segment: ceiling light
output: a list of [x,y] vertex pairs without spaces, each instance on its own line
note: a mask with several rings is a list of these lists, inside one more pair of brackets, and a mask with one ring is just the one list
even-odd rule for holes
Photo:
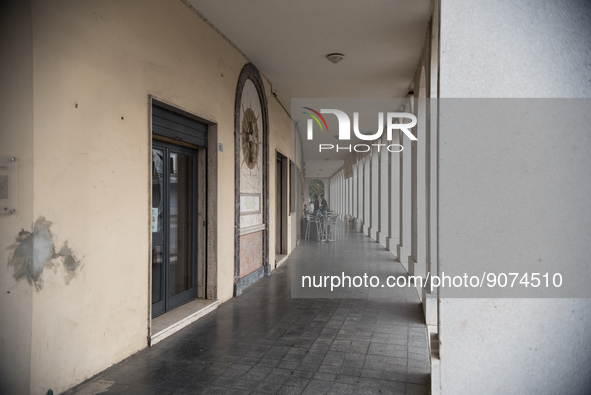
[[340,62],[344,57],[344,55],[340,53],[333,53],[326,55],[326,57],[330,62],[335,63],[335,64]]

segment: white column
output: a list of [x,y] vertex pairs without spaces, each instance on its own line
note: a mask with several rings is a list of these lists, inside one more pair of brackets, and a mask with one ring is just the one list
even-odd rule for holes
[[352,215],[357,219],[359,219],[359,212],[358,208],[359,204],[358,187],[359,179],[359,162],[355,162],[357,163],[353,166],[353,177],[351,185],[352,192],[351,197],[352,195]]
[[[427,272],[433,274],[438,274],[437,229],[437,187],[438,183],[437,164],[437,132],[435,119],[437,119],[437,102],[433,100],[428,101],[429,121],[429,137],[427,150],[428,160],[427,207],[427,226]],[[423,298],[425,318],[427,325],[437,326],[437,289],[432,292],[426,287],[423,291]]]
[[363,180],[363,164],[362,160],[358,160],[358,167],[356,185],[356,196],[357,202],[356,206],[357,216],[356,216],[362,223],[363,219]]
[[[402,265],[408,270],[408,257],[410,253],[411,233],[411,166],[412,160],[411,141],[408,137],[403,136],[401,131],[400,136],[400,143],[403,147],[403,150],[400,154],[400,203],[399,208],[400,212],[399,217],[399,233],[400,239],[397,248],[397,256]],[[406,104],[404,112],[410,112],[410,104]]]
[[340,212],[339,212],[343,218],[343,220],[346,213],[346,191],[345,186],[344,171],[343,169],[340,173],[340,184],[339,182],[340,188]]
[[[389,192],[390,188],[388,174],[388,150],[383,146],[379,154],[379,180],[380,202],[379,225],[379,229],[378,242],[385,247],[387,247],[387,239],[389,235],[389,217],[390,219],[389,210]],[[389,143],[384,137],[381,142],[387,146]]]
[[331,178],[331,203],[329,204],[329,208],[334,211],[337,211],[338,209],[338,173]]
[[354,185],[355,173],[352,173],[352,177],[348,180],[349,184],[348,186],[349,192],[348,194],[349,198],[349,212],[352,217],[355,217],[354,204],[355,204],[354,193]]
[[[591,182],[588,127],[589,113],[569,113],[581,100],[571,100],[563,107],[565,98],[591,98],[589,35],[591,21],[588,1],[520,0],[512,2],[441,0],[440,96],[439,141],[438,251],[441,272],[450,266],[469,267],[475,259],[497,273],[507,271],[507,261],[516,263],[518,271],[538,270],[526,263],[543,266],[552,263],[558,273],[578,262],[587,265],[590,248],[589,238]],[[589,393],[589,338],[591,299],[587,298],[525,298],[460,299],[446,298],[440,300],[439,310],[441,371],[439,391],[444,394],[475,393]],[[488,115],[481,106],[479,114],[466,114],[464,118],[476,120],[476,130],[468,130],[460,121],[462,113],[449,116],[447,98],[461,98],[473,105],[480,98],[495,98],[506,105],[508,117],[492,127],[485,120]],[[556,98],[548,108],[550,127],[536,123],[528,109],[520,116],[511,107],[522,99],[526,97],[534,109],[548,98]],[[556,128],[560,117],[562,122],[572,121],[580,127]]]
[[345,176],[344,170],[342,173],[341,186],[341,197],[342,199],[341,204],[342,208],[341,211],[343,215],[343,216],[347,214],[347,181],[344,176]]
[[[417,125],[415,128],[417,140],[413,142],[415,148],[413,152],[413,190],[412,215],[411,253],[408,258],[408,266],[409,274],[419,276],[425,277],[427,273],[426,268],[427,239],[426,218],[427,213],[426,188],[426,166],[427,158],[426,149],[429,136],[427,132],[426,101],[422,86],[419,93],[420,97],[417,101]],[[424,82],[424,69],[421,78],[421,86]],[[419,294],[422,298],[422,289],[418,289]]]
[[369,236],[378,242],[379,221],[380,207],[380,195],[379,184],[380,180],[379,175],[379,155],[377,151],[373,151],[370,157],[370,174],[371,184],[370,191],[371,195],[370,204],[370,213],[371,219]]
[[343,173],[344,172],[340,171],[337,173],[336,190],[337,202],[337,206],[335,210],[334,211],[340,215],[344,214],[343,213],[342,200],[342,189]]
[[340,171],[339,188],[339,201],[340,199],[339,208],[339,212],[343,217],[345,214],[345,207],[344,200],[345,202],[344,185],[344,181],[345,183],[344,176],[344,171]]
[[336,188],[337,198],[337,208],[336,212],[342,215],[342,171],[339,171],[338,174],[337,184]]
[[357,217],[357,214],[355,209],[356,205],[356,194],[355,190],[356,174],[356,165],[355,165],[354,169],[355,171],[353,173],[349,183],[350,193],[350,208],[351,216],[355,218]]
[[343,170],[342,175],[341,185],[342,207],[342,212],[343,216],[347,214],[348,213],[347,198],[347,181],[349,181],[344,178],[345,174]]
[[[388,176],[389,187],[388,191],[389,195],[388,204],[389,209],[388,228],[388,236],[386,244],[387,249],[399,258],[397,247],[400,241],[400,229],[401,179],[400,175],[401,169],[401,158],[402,152],[396,153],[388,152]],[[392,137],[393,138],[390,144],[400,144],[400,135],[395,133]]]
[[[430,137],[428,143],[428,151],[429,161],[428,170],[429,174],[428,187],[428,234],[427,257],[427,272],[434,274],[439,274],[438,259],[438,189],[438,170],[437,166],[438,154],[438,132],[437,128],[438,108],[439,48],[439,2],[434,2],[434,6],[432,24],[431,28],[429,88],[429,97],[428,106]],[[429,288],[425,288],[423,297],[425,318],[426,323],[433,328],[437,326],[438,316],[438,291],[433,289],[432,293]],[[432,381],[432,387],[439,386],[439,381],[436,372],[431,375],[436,379]]]
[[364,220],[363,225],[363,233],[367,235],[371,234],[369,231],[371,224],[371,215],[370,211],[371,203],[371,162],[369,156],[365,156],[363,159],[364,167],[363,178],[364,176],[364,187],[363,191],[364,197],[364,209],[363,216]]

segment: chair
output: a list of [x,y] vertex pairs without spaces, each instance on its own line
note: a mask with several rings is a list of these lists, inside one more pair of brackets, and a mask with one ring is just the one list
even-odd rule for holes
[[326,221],[324,216],[323,215],[319,215],[315,217],[317,232],[318,241],[321,242],[325,242],[326,240]]
[[344,220],[344,215],[340,215],[337,219],[337,229],[338,237],[339,239],[344,238],[344,236],[345,228],[348,222]]
[[309,214],[307,214],[305,215],[306,223],[306,227],[304,239],[307,240],[309,239],[310,231],[310,227],[312,220]]
[[334,213],[329,215],[328,215],[326,219],[327,223],[326,227],[327,229],[326,234],[327,232],[328,241],[334,241],[338,240],[339,233],[338,228],[338,214]]

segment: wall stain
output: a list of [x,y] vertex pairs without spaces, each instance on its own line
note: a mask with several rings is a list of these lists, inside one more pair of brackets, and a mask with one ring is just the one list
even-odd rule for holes
[[76,257],[73,250],[69,247],[66,240],[57,254],[53,239],[53,235],[50,230],[52,222],[48,221],[41,215],[36,221],[31,232],[22,229],[16,238],[17,243],[8,248],[14,249],[14,254],[7,264],[14,268],[14,278],[18,280],[26,278],[30,284],[34,285],[37,290],[41,290],[43,286],[42,274],[45,268],[52,268],[59,264],[55,261],[60,258],[67,273],[66,280],[67,285],[75,274],[81,260]]

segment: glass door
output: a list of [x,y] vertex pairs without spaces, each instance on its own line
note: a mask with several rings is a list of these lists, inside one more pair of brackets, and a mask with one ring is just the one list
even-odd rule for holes
[[196,268],[197,254],[197,150],[154,141],[152,152],[152,316],[155,317],[180,305],[196,297],[197,272]]

